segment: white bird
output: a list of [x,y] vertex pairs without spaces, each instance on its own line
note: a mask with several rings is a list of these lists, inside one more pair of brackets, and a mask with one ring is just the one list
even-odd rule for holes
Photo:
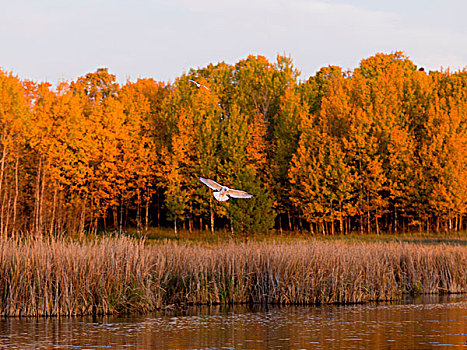
[[223,186],[216,182],[210,179],[199,177],[200,181],[210,188],[217,192],[213,192],[213,197],[219,201],[227,201],[230,197],[235,198],[252,198],[253,195],[241,190],[232,189],[226,186]]
[[203,87],[209,91],[211,91],[209,88],[204,85],[197,82],[193,80],[189,79],[188,81],[192,82],[192,83],[196,84],[196,85],[198,88]]

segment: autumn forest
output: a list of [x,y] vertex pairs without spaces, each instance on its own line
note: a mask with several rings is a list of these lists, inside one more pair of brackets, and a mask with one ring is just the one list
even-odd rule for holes
[[[272,230],[308,232],[312,235],[421,231],[446,232],[465,230],[467,206],[467,71],[426,71],[415,65],[402,51],[389,54],[378,54],[362,60],[355,70],[345,70],[336,66],[323,67],[313,76],[304,79],[289,57],[278,56],[274,63],[261,56],[250,56],[234,64],[219,63],[192,70],[171,82],[159,82],[149,78],[122,84],[105,68],[57,86],[20,79],[12,73],[0,70],[0,234],[4,236],[16,233],[64,235],[104,231],[122,232],[129,229],[144,233],[154,227],[212,231],[225,230],[239,235]],[[253,198],[217,202],[209,189],[198,180],[200,175],[234,188],[239,188],[254,194]]]

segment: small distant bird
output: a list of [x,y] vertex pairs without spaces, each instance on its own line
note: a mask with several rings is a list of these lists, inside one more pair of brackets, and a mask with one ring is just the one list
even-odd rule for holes
[[229,187],[220,185],[220,184],[210,179],[205,179],[207,178],[199,177],[200,181],[202,182],[210,188],[217,191],[213,193],[214,198],[220,201],[227,201],[230,197],[235,198],[252,198],[253,195],[241,190],[230,189]]
[[189,79],[188,81],[192,82],[192,83],[196,84],[196,85],[198,88],[203,87],[209,91],[211,91],[209,88],[204,85],[197,82],[193,80]]

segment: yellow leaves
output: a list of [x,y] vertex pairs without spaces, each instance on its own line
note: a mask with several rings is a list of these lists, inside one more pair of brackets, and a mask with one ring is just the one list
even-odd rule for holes
[[[391,204],[394,208],[404,207],[406,215],[445,215],[428,207],[427,202],[437,203],[436,209],[445,208],[460,213],[464,209],[467,198],[451,184],[461,182],[465,189],[466,149],[465,114],[467,103],[465,84],[463,89],[454,88],[446,82],[452,78],[452,84],[457,85],[458,76],[452,77],[448,74],[428,74],[417,70],[404,54],[397,52],[391,55],[379,54],[362,61],[360,67],[347,77],[343,75],[335,75],[324,85],[327,69],[322,69],[314,78],[310,78],[303,91],[305,97],[311,97],[308,101],[319,107],[318,117],[302,118],[300,143],[289,169],[290,182],[300,188],[291,190],[291,200],[308,220],[314,220],[318,216],[322,218],[333,211],[333,199],[348,201],[339,212],[350,216],[355,214],[351,204],[361,212],[368,212],[368,217],[381,217]],[[456,205],[447,204],[462,196]],[[320,93],[319,88],[324,86],[326,91]],[[316,92],[314,96],[309,90],[313,88]]]

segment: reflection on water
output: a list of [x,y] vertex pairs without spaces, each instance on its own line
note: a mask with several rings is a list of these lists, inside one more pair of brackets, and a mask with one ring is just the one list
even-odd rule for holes
[[271,307],[258,306],[210,307],[194,307],[183,311],[158,313],[135,317],[65,318],[9,318],[0,320],[0,349],[189,349],[401,349],[413,349],[467,347],[467,296],[436,297],[432,296],[393,303],[340,306],[335,305]]

